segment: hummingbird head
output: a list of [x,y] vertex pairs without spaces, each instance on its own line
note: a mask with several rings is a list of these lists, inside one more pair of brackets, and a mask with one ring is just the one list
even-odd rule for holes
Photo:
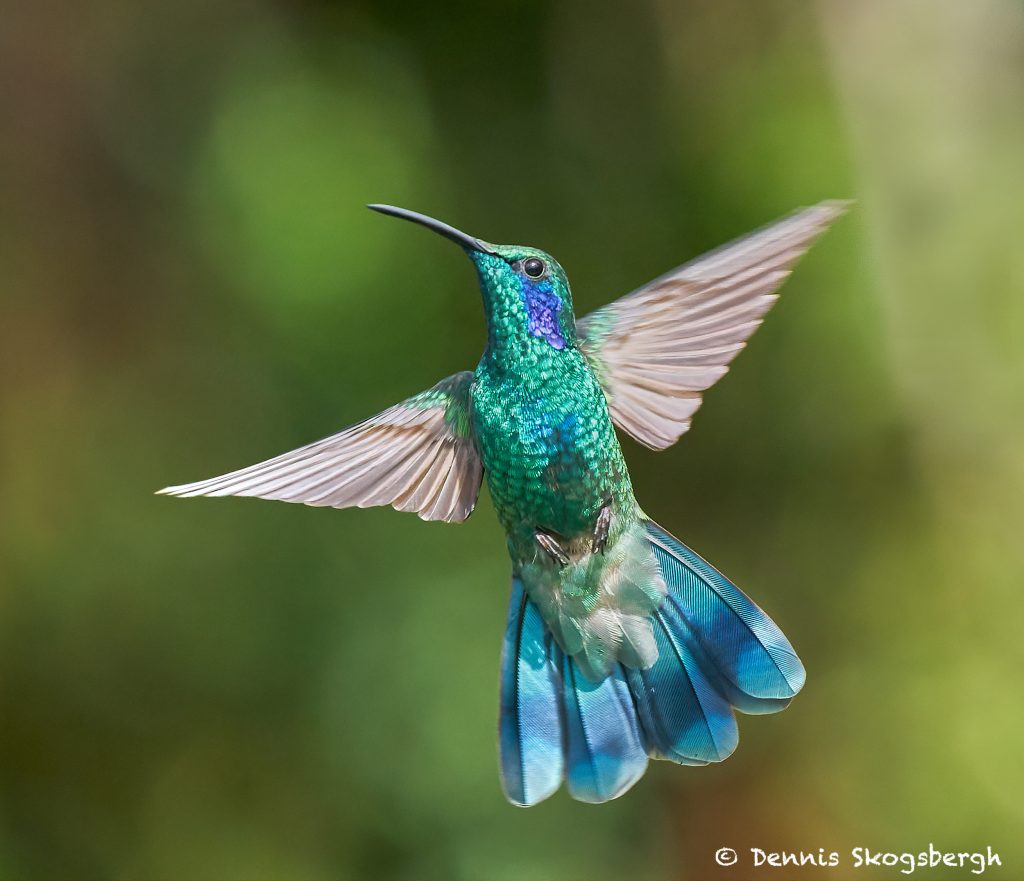
[[575,323],[569,284],[563,268],[548,254],[536,248],[516,245],[497,245],[475,238],[431,217],[392,206],[374,204],[367,206],[376,211],[409,220],[429,228],[460,245],[476,267],[487,318],[490,348],[505,347],[517,342],[530,347],[536,340],[558,351],[575,346]]

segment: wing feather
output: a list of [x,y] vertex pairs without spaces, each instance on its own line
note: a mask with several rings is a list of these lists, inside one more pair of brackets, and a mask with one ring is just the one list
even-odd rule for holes
[[577,322],[579,342],[602,382],[614,423],[640,442],[654,449],[663,449],[674,443],[689,427],[691,418],[701,404],[701,393],[719,380],[777,299],[776,290],[788,276],[797,260],[846,206],[841,202],[824,202],[799,212],[682,266]]
[[335,508],[391,505],[402,511],[416,511],[423,519],[459,522],[468,518],[475,506],[483,471],[468,419],[469,393],[474,374],[465,371],[443,380],[429,390],[337,434],[246,468],[200,482],[164,488],[160,493],[182,497],[205,496],[248,496]]

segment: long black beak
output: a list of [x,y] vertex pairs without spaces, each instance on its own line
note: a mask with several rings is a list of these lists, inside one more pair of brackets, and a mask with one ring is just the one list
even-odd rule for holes
[[443,222],[420,213],[393,206],[381,204],[371,204],[366,207],[380,213],[408,220],[430,229],[469,250],[492,254],[496,253],[488,245],[473,237]]

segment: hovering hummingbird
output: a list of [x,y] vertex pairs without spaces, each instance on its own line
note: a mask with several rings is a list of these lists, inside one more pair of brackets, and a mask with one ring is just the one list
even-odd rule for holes
[[733,710],[761,714],[784,709],[805,683],[804,667],[778,626],[726,577],[648,517],[638,505],[613,425],[654,451],[668,448],[688,429],[703,392],[717,381],[761,321],[796,261],[844,208],[842,203],[826,202],[803,210],[668,273],[577,322],[564,269],[548,254],[533,247],[491,244],[420,213],[381,204],[369,208],[423,225],[460,245],[476,267],[487,320],[487,346],[475,371],[456,373],[425,391],[331,437],[224,476],[159,491],[174,496],[250,496],[336,508],[389,505],[428,520],[463,522],[473,511],[484,474],[506,537],[512,564],[512,590],[501,664],[499,735],[501,780],[506,797],[516,805],[531,806],[552,795],[564,780],[572,798],[597,804],[622,796],[645,772],[649,756],[691,766],[722,761],[739,742]]

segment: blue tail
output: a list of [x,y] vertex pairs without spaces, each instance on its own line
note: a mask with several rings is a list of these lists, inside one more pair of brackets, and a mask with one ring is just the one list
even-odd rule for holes
[[506,797],[515,804],[528,807],[552,795],[565,777],[571,796],[585,802],[605,802],[622,794],[642,776],[647,766],[647,754],[629,690],[620,667],[598,684],[583,677],[574,660],[559,649],[518,578],[514,578],[502,663],[500,738],[502,781]]
[[564,778],[572,798],[588,802],[604,802],[622,795],[645,773],[648,756],[699,766],[727,758],[737,746],[738,733],[732,707],[746,713],[772,713],[784,708],[804,684],[804,669],[788,641],[771,619],[713,567],[650,520],[644,525],[669,592],[653,617],[659,659],[642,671],[619,666],[598,684],[582,676],[575,661],[561,652],[518,578],[514,579],[502,663],[500,738],[502,781],[506,796],[516,805],[531,806],[553,794]]

